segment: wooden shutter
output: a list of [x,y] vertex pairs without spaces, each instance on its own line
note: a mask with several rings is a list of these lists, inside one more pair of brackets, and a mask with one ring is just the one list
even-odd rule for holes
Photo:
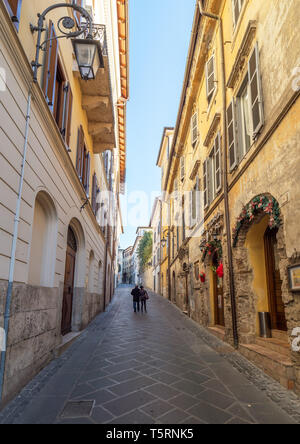
[[221,139],[220,134],[219,132],[215,140],[214,157],[214,163],[215,177],[215,181],[216,193],[217,193],[221,190],[222,186],[221,171]]
[[204,162],[203,167],[203,175],[204,193],[204,208],[206,208],[209,206],[209,202],[208,183],[208,161],[207,158]]
[[57,71],[58,59],[58,42],[56,36],[54,25],[51,20],[49,24],[48,39],[52,39],[47,42],[45,60],[43,82],[43,90],[48,104],[52,111],[54,106],[55,88]]
[[95,172],[93,176],[92,187],[92,197],[91,202],[93,211],[96,216],[97,210],[97,199],[98,187],[98,183],[96,174]]
[[193,190],[189,192],[189,223],[189,227],[192,228],[194,224],[193,211],[193,202],[194,192]]
[[22,0],[4,0],[4,2],[6,6],[10,16],[17,30],[19,29],[20,16],[21,12]]
[[215,88],[215,56],[212,56],[208,62],[206,64],[206,81],[207,99],[210,104]]
[[230,171],[231,171],[236,167],[238,163],[237,146],[236,123],[235,114],[235,106],[234,101],[233,99],[227,110],[227,129],[228,137],[229,157]]
[[197,144],[198,140],[198,112],[197,112],[192,116],[191,123],[191,142],[193,147]]
[[84,157],[84,134],[82,126],[81,125],[78,131],[77,153],[76,168],[78,175],[81,181],[83,180]]
[[201,207],[200,190],[200,181],[199,176],[197,176],[196,183],[196,221],[198,222],[200,221]]
[[258,44],[256,44],[249,61],[248,70],[248,75],[250,88],[250,101],[252,118],[253,128],[253,138],[255,139],[259,133],[264,124],[263,102],[262,93],[262,86],[260,70],[259,51]]
[[[81,14],[79,12],[75,11],[74,10],[74,15],[76,22],[78,26],[81,24]],[[83,0],[73,0],[73,4],[79,6],[83,7]]]
[[64,88],[63,112],[62,115],[62,123],[61,132],[63,137],[66,142],[66,143],[68,147],[70,143],[71,125],[71,120],[73,101],[73,96],[71,88],[69,82],[66,82]]
[[184,181],[185,175],[185,158],[183,155],[180,160],[180,175],[181,181]]
[[84,187],[86,191],[87,197],[89,197],[90,179],[90,161],[91,157],[89,151],[86,155],[86,157],[85,162],[86,160],[85,172]]

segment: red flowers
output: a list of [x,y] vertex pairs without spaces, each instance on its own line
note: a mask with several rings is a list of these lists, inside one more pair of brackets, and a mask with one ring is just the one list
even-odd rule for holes
[[203,272],[201,272],[200,275],[200,279],[202,283],[204,283],[206,279],[206,274]]
[[222,262],[217,269],[217,271],[216,272],[219,278],[223,278],[224,276],[224,268]]

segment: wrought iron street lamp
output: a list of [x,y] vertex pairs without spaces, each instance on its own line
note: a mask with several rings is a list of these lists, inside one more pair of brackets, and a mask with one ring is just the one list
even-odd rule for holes
[[[32,62],[32,64],[34,75],[34,81],[37,82],[37,75],[38,69],[42,66],[39,62],[40,55],[40,51],[44,49],[47,43],[53,39],[46,39],[42,44],[42,33],[46,31],[44,27],[44,22],[47,14],[57,8],[70,8],[80,13],[80,14],[85,21],[81,20],[80,21],[79,29],[76,31],[72,31],[76,25],[75,21],[70,17],[68,16],[60,18],[57,24],[57,27],[62,34],[62,35],[53,38],[58,39],[65,38],[72,39],[73,47],[80,72],[82,80],[91,80],[95,79],[98,69],[104,67],[104,65],[100,42],[93,39],[93,22],[89,13],[83,8],[74,4],[61,3],[48,7],[42,14],[38,14],[38,25],[36,26],[30,25],[31,33],[38,32],[35,61]],[[80,36],[85,34],[86,38],[77,38]]]

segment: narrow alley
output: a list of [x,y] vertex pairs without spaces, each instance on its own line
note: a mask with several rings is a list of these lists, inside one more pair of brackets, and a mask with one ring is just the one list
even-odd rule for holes
[[[294,424],[300,421],[300,404],[298,398],[256,369],[256,377],[260,378],[260,384],[251,382],[249,377],[234,369],[227,357],[236,353],[213,337],[209,339],[207,331],[189,319],[165,299],[151,293],[147,314],[134,313],[132,307],[131,287],[122,286],[117,289],[115,297],[106,312],[98,316],[67,351],[42,371],[0,414],[0,424],[249,424]],[[272,385],[281,400],[276,405],[266,394]],[[221,355],[211,347],[219,344]],[[258,388],[264,380],[265,391]]]

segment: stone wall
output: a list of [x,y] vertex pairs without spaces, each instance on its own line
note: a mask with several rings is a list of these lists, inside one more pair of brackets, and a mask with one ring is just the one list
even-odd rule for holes
[[[63,288],[48,288],[32,287],[21,284],[14,286],[12,298],[10,323],[9,332],[7,340],[7,347],[5,377],[3,401],[6,402],[17,394],[45,365],[51,361],[53,357],[52,352],[61,342],[61,321]],[[3,326],[7,287],[7,283],[1,281],[0,286],[0,325]]]

